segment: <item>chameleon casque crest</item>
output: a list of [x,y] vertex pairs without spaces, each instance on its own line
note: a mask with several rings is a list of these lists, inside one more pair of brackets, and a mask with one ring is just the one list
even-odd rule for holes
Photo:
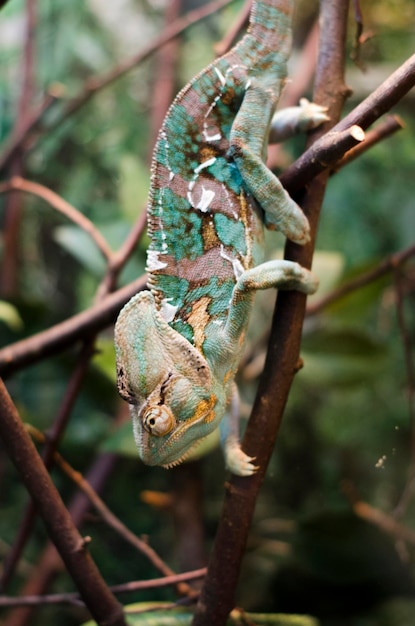
[[[151,241],[147,261],[149,291],[140,292],[130,300],[120,313],[115,330],[119,394],[131,405],[135,437],[140,456],[146,464],[169,467],[180,463],[200,440],[217,428],[235,396],[234,378],[244,344],[244,339],[255,290],[275,287],[313,293],[318,283],[309,271],[290,261],[262,261],[264,227],[280,231],[292,241],[303,244],[309,240],[309,225],[305,216],[264,163],[269,134],[277,101],[286,78],[286,64],[291,45],[291,23],[293,4],[292,0],[266,0],[253,3],[248,32],[231,51],[214,62],[193,79],[178,95],[169,109],[159,134],[153,158],[148,214],[148,228]],[[304,101],[301,106],[279,113],[273,122],[274,132],[310,128],[327,119],[322,108]],[[253,460],[240,449],[236,426],[226,422],[223,428],[227,467],[238,475],[250,475],[256,470]]]

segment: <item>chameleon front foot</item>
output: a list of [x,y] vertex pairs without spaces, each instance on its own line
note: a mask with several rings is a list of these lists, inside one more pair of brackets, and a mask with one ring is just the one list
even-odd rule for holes
[[225,448],[225,460],[227,469],[231,471],[234,475],[245,477],[253,475],[258,470],[258,466],[254,465],[255,457],[250,457],[241,450],[239,442],[236,439],[232,438],[226,441]]

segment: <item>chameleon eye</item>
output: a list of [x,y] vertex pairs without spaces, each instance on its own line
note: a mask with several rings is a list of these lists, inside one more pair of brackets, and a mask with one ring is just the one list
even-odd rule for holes
[[164,436],[172,430],[176,424],[176,421],[171,411],[166,406],[162,405],[162,406],[153,407],[144,412],[142,419],[144,429],[151,434],[157,436]]

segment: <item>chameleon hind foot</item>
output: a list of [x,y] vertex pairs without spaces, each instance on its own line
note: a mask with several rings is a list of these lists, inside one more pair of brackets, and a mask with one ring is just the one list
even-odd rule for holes
[[232,437],[226,440],[224,452],[225,456],[226,468],[236,475],[245,477],[253,475],[257,471],[259,466],[254,465],[255,457],[251,457],[243,452],[237,439]]
[[330,119],[327,114],[327,107],[322,106],[310,101],[305,98],[301,98],[299,102],[299,106],[286,107],[277,111],[272,117],[270,130],[269,143],[275,143],[283,141],[291,137],[296,134],[309,131],[316,128]]

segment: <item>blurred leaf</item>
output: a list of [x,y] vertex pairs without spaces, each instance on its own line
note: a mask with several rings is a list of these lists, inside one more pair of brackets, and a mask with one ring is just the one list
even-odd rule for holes
[[305,366],[301,373],[301,380],[324,386],[361,384],[362,379],[374,377],[384,365],[386,361],[387,353],[385,346],[375,339],[363,329],[348,328],[333,326],[325,328],[316,329],[305,336],[303,342],[302,355]]
[[303,521],[299,526],[293,545],[293,552],[282,565],[270,589],[274,594],[274,603],[289,613],[293,607],[302,612],[324,617],[324,624],[356,625],[361,623],[358,618],[354,621],[354,616],[365,614],[387,598],[395,596],[413,596],[414,589],[408,565],[401,560],[391,538],[375,526],[357,517],[348,510],[332,510],[317,514]]
[[150,178],[150,174],[148,166],[138,158],[132,154],[125,154],[121,159],[119,171],[119,200],[121,213],[129,223],[135,222],[137,218],[146,207]]
[[345,258],[343,254],[333,251],[325,251],[317,250],[313,257],[312,271],[319,278],[319,284],[318,291],[313,295],[308,297],[309,301],[317,300],[331,291],[338,283],[343,272],[345,264]]
[[78,415],[72,419],[67,429],[64,442],[62,448],[64,452],[69,451],[73,454],[73,450],[78,453],[86,449],[94,450],[99,442],[104,441],[108,427],[108,415],[100,411],[84,408],[82,415]]
[[396,598],[384,603],[377,609],[376,613],[378,620],[375,626],[413,626],[415,613],[415,600],[406,598]]
[[110,434],[106,436],[105,440],[101,444],[99,449],[103,452],[109,452],[118,454],[121,456],[138,459],[138,455],[137,448],[134,439],[133,432],[133,428],[130,420],[129,420],[119,426],[111,430]]
[[105,271],[106,263],[102,255],[88,234],[80,228],[76,226],[68,226],[64,225],[55,229],[54,236],[55,240],[81,264],[81,265],[95,276],[100,278]]
[[[391,281],[390,276],[386,275],[370,282],[342,297],[330,304],[324,311],[330,314],[335,314],[337,318],[350,322],[360,323],[364,321],[365,317],[368,313],[372,313],[374,307],[378,307],[381,297],[385,290],[385,288]],[[379,258],[368,263],[354,267],[353,270],[346,273],[342,276],[342,280],[335,286],[339,288],[356,278],[358,278],[378,266]],[[318,301],[318,296],[322,295],[318,291],[314,298]]]
[[24,324],[22,319],[16,307],[5,301],[0,301],[0,321],[4,322],[10,329],[17,332],[23,329]]
[[116,380],[115,353],[114,343],[112,339],[100,337],[96,344],[96,352],[93,361],[94,366],[97,367],[115,386]]
[[321,579],[342,584],[365,581],[376,581],[379,588],[386,587],[396,592],[406,593],[413,588],[408,575],[408,569],[402,562],[391,538],[374,525],[358,517],[348,510],[333,511],[319,513],[304,520],[300,525],[294,544],[294,557],[304,569],[312,572]]

